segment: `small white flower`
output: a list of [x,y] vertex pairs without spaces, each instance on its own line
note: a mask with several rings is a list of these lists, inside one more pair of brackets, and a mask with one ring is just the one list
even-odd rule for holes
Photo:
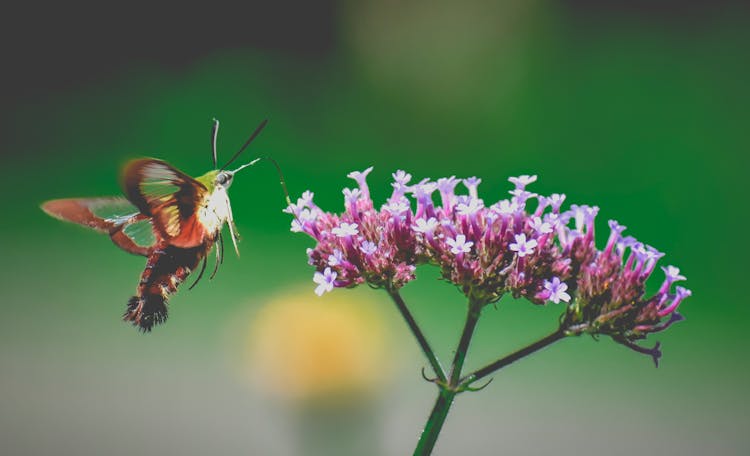
[[450,238],[446,239],[446,243],[451,247],[451,252],[457,255],[462,253],[466,253],[470,252],[470,250],[474,243],[471,241],[466,241],[465,235],[459,233],[454,240]]
[[354,223],[350,223],[342,222],[339,227],[334,227],[331,231],[333,234],[339,237],[344,237],[357,235],[359,233],[358,228],[358,224]]
[[315,292],[318,296],[322,296],[324,293],[332,291],[334,287],[337,274],[334,270],[333,272],[330,267],[327,267],[323,273],[315,272],[314,276],[313,281],[319,285],[315,288]]
[[544,280],[544,288],[550,292],[549,300],[557,304],[561,301],[565,302],[569,302],[571,298],[567,292],[568,286],[557,277],[553,277],[551,281]]
[[517,252],[519,257],[523,257],[527,255],[533,254],[534,249],[538,244],[536,240],[532,239],[526,241],[526,236],[523,232],[514,236],[516,242],[509,245],[510,250]]
[[412,229],[416,232],[427,234],[428,233],[432,233],[438,226],[438,222],[436,218],[432,217],[426,220],[421,218],[415,220],[415,225],[412,225]]

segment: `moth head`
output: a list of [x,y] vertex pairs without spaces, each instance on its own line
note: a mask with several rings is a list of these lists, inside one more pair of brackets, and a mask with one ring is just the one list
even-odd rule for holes
[[217,175],[215,180],[215,184],[223,187],[227,189],[231,186],[235,172],[233,171],[220,171]]

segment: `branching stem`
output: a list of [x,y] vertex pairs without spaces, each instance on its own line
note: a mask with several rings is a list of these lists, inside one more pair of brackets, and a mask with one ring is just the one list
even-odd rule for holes
[[522,358],[531,354],[566,337],[565,331],[559,329],[543,338],[500,359],[466,376],[461,379],[461,370],[482,306],[474,306],[470,303],[466,321],[454,360],[450,377],[450,382],[446,385],[439,385],[441,390],[415,450],[414,456],[426,456],[430,455],[436,443],[441,430],[456,395],[464,391],[473,391],[471,384]]
[[476,391],[483,388],[475,388],[470,385],[504,367],[566,337],[565,330],[559,329],[537,341],[489,364],[467,375],[462,377],[462,371],[467,355],[484,303],[471,301],[468,305],[466,320],[454,356],[449,377],[447,376],[434,352],[416,321],[406,305],[397,288],[388,285],[385,288],[401,314],[429,362],[436,375],[435,379],[431,379],[439,388],[438,396],[415,449],[414,456],[430,456],[456,396],[465,391]]
[[485,377],[510,364],[566,337],[565,331],[559,329],[554,332],[535,342],[491,363],[484,367],[479,369],[465,377],[459,382],[461,386],[466,387],[472,383]]
[[437,380],[440,384],[445,384],[447,380],[446,375],[440,363],[431,347],[397,289],[389,286],[386,289],[389,295],[393,300],[417,341],[435,373]]
[[426,424],[414,453],[415,456],[426,456],[431,454],[455,397],[460,392],[459,385],[461,377],[461,372],[483,305],[482,303],[469,302],[466,320],[454,357],[451,369],[450,379],[448,383],[438,384],[440,391],[435,404]]
[[468,306],[467,316],[461,336],[454,357],[451,370],[449,387],[453,388],[458,386],[461,376],[461,371],[466,358],[469,346],[481,312],[482,304],[470,302]]

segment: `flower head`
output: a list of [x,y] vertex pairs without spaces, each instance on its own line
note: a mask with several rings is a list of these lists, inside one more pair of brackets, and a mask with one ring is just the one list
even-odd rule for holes
[[[442,278],[452,283],[474,303],[485,304],[498,301],[505,294],[523,297],[536,304],[567,303],[560,329],[569,335],[589,334],[610,336],[613,340],[639,352],[650,354],[657,362],[661,354],[659,343],[648,349],[635,343],[651,334],[662,331],[683,318],[676,310],[692,292],[673,283],[686,279],[677,267],[663,266],[664,280],[656,293],[648,295],[646,283],[664,254],[630,236],[623,236],[624,226],[610,219],[606,244],[600,249],[596,244],[594,223],[600,209],[596,206],[571,205],[569,210],[561,210],[566,195],[558,193],[547,196],[527,192],[526,186],[536,181],[537,176],[525,175],[508,179],[514,186],[511,198],[485,204],[478,194],[480,179],[473,177],[461,180],[453,176],[421,181],[409,187],[412,176],[403,170],[393,172],[393,194],[378,211],[371,201],[366,179],[372,168],[348,175],[357,181],[358,189],[345,189],[345,210],[340,213],[325,212],[313,203],[310,191],[284,211],[293,215],[292,230],[310,235],[317,243],[308,252],[308,260],[315,268],[316,293],[321,294],[338,287],[351,287],[364,283],[377,287],[399,288],[415,278],[414,272],[418,264],[431,264],[438,267]],[[462,181],[470,194],[456,194],[456,185]],[[431,196],[439,190],[441,203],[436,205]],[[531,213],[527,208],[527,201],[538,199]]]
[[[673,282],[679,278],[684,279],[679,273],[679,269],[670,266],[665,268],[666,279],[659,291],[650,296],[646,294],[645,285],[653,270],[653,265],[663,254],[631,237],[618,240],[616,253],[608,246],[603,252],[595,251],[593,261],[582,265],[577,276],[577,293],[575,305],[569,306],[563,325],[571,334],[589,333],[609,335],[616,341],[638,352],[650,355],[657,366],[661,356],[660,343],[649,349],[636,344],[638,340],[646,338],[648,334],[662,331],[683,318],[676,310],[682,300],[691,295],[689,290],[678,286],[673,294],[670,289]],[[610,225],[613,232],[618,234],[625,228],[612,221]],[[627,248],[631,253],[626,256]]]

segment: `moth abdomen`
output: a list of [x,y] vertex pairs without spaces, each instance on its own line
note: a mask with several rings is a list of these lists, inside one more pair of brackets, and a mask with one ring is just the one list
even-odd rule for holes
[[190,273],[205,256],[210,247],[210,243],[192,248],[180,248],[172,246],[158,246],[152,250],[142,274],[137,290],[137,294],[130,299],[123,319],[130,322],[144,332],[149,332],[154,325],[164,323],[168,316],[168,298],[174,294]]

